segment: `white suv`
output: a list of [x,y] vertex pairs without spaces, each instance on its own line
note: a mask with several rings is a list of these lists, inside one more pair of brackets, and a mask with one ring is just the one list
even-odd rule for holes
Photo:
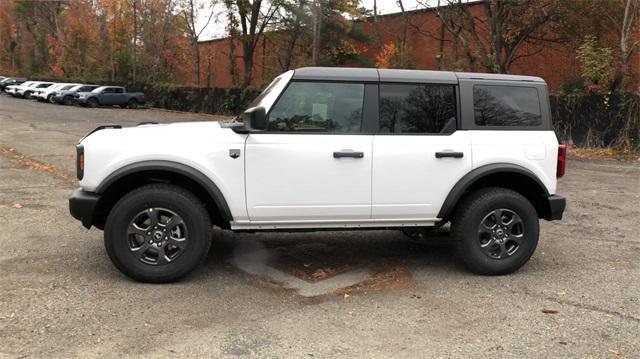
[[561,219],[566,199],[555,194],[557,181],[564,173],[566,151],[553,132],[546,84],[541,78],[506,75],[382,69],[304,68],[284,73],[275,79],[242,115],[243,123],[200,122],[167,124],[145,124],[135,127],[101,126],[77,144],[77,174],[81,186],[70,198],[70,212],[86,227],[103,228],[107,252],[115,265],[126,275],[139,281],[162,282],[177,280],[190,272],[205,258],[211,244],[211,224],[235,231],[398,228],[403,230],[439,226],[451,222],[451,236],[462,262],[476,274],[503,274],[513,272],[526,263],[536,248],[539,234],[538,219]]

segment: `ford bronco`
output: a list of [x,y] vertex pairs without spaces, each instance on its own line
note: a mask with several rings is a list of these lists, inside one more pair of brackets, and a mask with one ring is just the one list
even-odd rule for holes
[[565,174],[566,148],[559,144],[553,130],[546,83],[538,77],[491,74],[381,69],[303,68],[278,75],[241,116],[242,121],[147,124],[126,128],[116,125],[100,126],[77,144],[77,175],[81,186],[69,198],[70,213],[86,227],[103,228],[106,250],[114,265],[127,276],[145,282],[170,282],[184,277],[202,262],[210,249],[212,224],[233,231],[349,229],[418,229],[448,225],[460,261],[472,272],[489,275],[508,274],[523,266],[536,250],[539,234],[539,219],[561,220],[566,199],[556,194],[557,179]]

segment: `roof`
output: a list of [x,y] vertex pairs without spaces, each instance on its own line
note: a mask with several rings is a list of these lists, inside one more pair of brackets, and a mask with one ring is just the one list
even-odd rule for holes
[[544,82],[544,80],[539,77],[503,74],[477,73],[421,70],[387,69],[365,68],[327,67],[305,67],[294,70],[293,80],[359,81],[366,82],[417,82],[442,83],[457,84],[459,79],[482,80],[509,81]]

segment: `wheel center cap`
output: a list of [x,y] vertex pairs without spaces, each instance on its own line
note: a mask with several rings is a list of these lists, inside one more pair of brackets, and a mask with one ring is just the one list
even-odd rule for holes
[[153,235],[153,238],[156,240],[161,240],[163,236],[163,233],[160,231],[155,231]]
[[496,235],[501,238],[504,237],[505,233],[503,229],[499,229],[496,231]]

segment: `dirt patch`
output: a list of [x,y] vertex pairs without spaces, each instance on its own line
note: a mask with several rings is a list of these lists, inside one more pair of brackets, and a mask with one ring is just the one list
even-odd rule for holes
[[640,163],[640,151],[626,149],[606,148],[588,148],[568,147],[568,154],[571,159],[589,160],[600,159],[613,159],[626,162],[636,162]]
[[355,293],[359,293],[380,292],[401,290],[406,289],[412,286],[413,280],[410,273],[405,265],[389,263],[384,263],[380,266],[384,269],[377,273],[370,279],[348,288],[342,289],[332,294],[341,295]]
[[26,168],[45,172],[54,177],[62,180],[71,185],[76,185],[78,180],[74,177],[69,175],[64,171],[50,164],[38,161],[19,153],[12,148],[8,148],[0,147],[0,154],[8,159],[20,168]]

